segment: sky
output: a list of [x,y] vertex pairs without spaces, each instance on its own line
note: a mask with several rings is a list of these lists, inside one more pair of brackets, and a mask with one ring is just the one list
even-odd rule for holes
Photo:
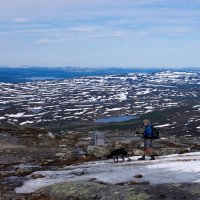
[[41,66],[73,66],[96,67],[200,67],[200,0],[0,0],[0,65],[8,65],[16,66],[20,65]]

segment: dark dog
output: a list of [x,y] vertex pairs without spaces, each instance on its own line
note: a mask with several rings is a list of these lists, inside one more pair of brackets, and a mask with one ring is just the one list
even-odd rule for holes
[[118,162],[119,161],[119,157],[120,159],[121,157],[124,162],[124,158],[127,157],[130,162],[130,159],[128,153],[125,149],[121,148],[120,149],[116,149],[112,151],[110,155],[107,157],[108,159],[113,158],[114,160],[114,162]]

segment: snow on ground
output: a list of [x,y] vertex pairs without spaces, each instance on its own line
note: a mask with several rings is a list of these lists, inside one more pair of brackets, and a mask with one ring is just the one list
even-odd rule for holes
[[[114,184],[124,182],[133,181],[142,182],[147,181],[151,184],[174,183],[189,183],[200,182],[200,151],[195,153],[191,153],[179,155],[177,154],[166,156],[159,157],[157,160],[153,161],[145,160],[147,161],[138,161],[137,158],[139,157],[132,157],[130,162],[115,163],[111,160],[89,162],[81,165],[71,166],[66,167],[57,171],[40,171],[32,173],[34,174],[41,174],[45,176],[45,178],[31,179],[31,175],[26,177],[29,179],[27,180],[22,187],[16,188],[16,193],[30,193],[35,191],[45,186],[57,183],[68,181],[88,180],[92,178],[108,183]],[[142,174],[144,178],[138,179],[133,177],[138,174]]]
[[105,109],[108,111],[118,111],[122,109],[123,108],[113,108],[109,109]]
[[197,106],[193,106],[193,108],[200,108],[200,105],[195,105]]
[[120,94],[119,94],[115,96],[118,100],[119,98],[119,101],[123,101],[127,99],[127,94],[129,93],[125,92]]
[[12,114],[8,115],[10,114],[4,115],[11,118],[18,118],[22,117],[25,113],[24,112],[22,113]]
[[172,126],[172,124],[164,124],[162,125],[158,125],[154,127],[156,128],[161,128],[165,127]]
[[19,124],[22,125],[31,124],[35,122],[33,121],[26,121]]

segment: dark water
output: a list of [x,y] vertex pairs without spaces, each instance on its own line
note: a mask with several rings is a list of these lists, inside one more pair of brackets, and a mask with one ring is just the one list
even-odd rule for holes
[[49,77],[31,77],[26,79],[29,79],[27,80],[37,81],[50,80],[58,80],[63,78]]
[[139,117],[135,116],[131,116],[125,115],[124,116],[120,116],[105,118],[103,118],[95,120],[95,122],[99,123],[103,123],[116,122],[123,122],[128,121],[133,119],[137,119]]
[[0,65],[0,82],[11,83],[21,83],[31,81],[55,80],[60,79],[65,79],[78,77],[85,76],[100,76],[118,74],[124,74],[138,72],[156,72],[160,70],[158,69],[148,69],[120,68],[92,68],[70,67],[1,67]]

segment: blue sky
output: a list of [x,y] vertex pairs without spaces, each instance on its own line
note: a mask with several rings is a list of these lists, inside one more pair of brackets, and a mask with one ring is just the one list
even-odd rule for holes
[[176,67],[200,66],[200,0],[94,0],[0,0],[0,65],[27,65],[50,66],[78,66],[97,67],[101,66],[108,67]]

